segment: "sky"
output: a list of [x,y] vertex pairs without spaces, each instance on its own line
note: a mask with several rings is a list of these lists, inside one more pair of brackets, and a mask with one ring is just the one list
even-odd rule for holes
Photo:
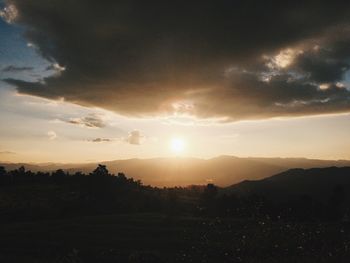
[[210,158],[221,155],[272,157],[300,157],[324,159],[350,159],[350,62],[350,4],[343,1],[318,3],[314,1],[274,3],[274,1],[189,1],[107,1],[78,0],[73,2],[36,0],[8,0],[0,3],[0,162],[90,162],[132,158],[183,157]]

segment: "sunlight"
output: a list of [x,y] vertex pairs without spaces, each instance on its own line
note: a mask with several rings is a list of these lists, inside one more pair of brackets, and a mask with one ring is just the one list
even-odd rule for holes
[[181,138],[175,137],[177,138],[172,138],[170,143],[170,147],[172,151],[173,152],[177,154],[179,154],[183,152],[185,148],[186,144],[185,146],[185,141]]

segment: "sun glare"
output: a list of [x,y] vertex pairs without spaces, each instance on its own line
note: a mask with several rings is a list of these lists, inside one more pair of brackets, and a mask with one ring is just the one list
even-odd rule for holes
[[170,143],[170,147],[173,152],[177,154],[179,154],[183,152],[185,148],[185,143],[183,139],[181,138],[172,138]]

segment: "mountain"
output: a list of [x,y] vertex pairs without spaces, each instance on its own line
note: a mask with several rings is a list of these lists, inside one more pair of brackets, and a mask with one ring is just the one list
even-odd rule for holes
[[268,198],[276,200],[281,200],[294,199],[298,197],[307,195],[319,200],[328,200],[330,196],[335,190],[350,193],[350,167],[327,167],[329,168],[295,169],[291,169],[286,171],[264,179],[254,181],[246,180],[240,183],[231,186],[225,189],[226,192],[234,193],[242,196],[257,195],[261,195]]
[[[331,160],[320,160],[300,158],[242,158],[231,156],[222,156],[210,159],[186,158],[169,158],[137,159],[119,160],[103,162],[112,173],[123,172],[129,177],[141,180],[144,184],[148,184],[156,186],[184,186],[192,184],[206,184],[210,182],[220,186],[228,186],[246,180],[258,180],[284,171],[293,168],[330,167],[328,166],[350,166],[350,161],[344,160],[335,161]],[[26,169],[34,171],[53,171],[61,168],[72,173],[79,171],[87,173],[91,172],[97,165],[97,163],[72,164],[48,163],[42,164],[5,163],[1,164],[9,171],[23,165]]]

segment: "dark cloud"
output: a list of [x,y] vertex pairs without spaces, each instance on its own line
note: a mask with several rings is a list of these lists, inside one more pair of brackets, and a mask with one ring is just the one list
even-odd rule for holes
[[341,30],[337,29],[334,29],[335,32],[331,32],[325,35],[327,38],[316,41],[303,48],[303,52],[296,57],[294,62],[290,65],[289,70],[293,70],[299,73],[307,76],[309,80],[318,83],[330,83],[342,81],[344,80],[345,74],[350,68],[350,25],[345,27],[341,27]]
[[[167,114],[177,112],[189,113],[201,117],[217,117],[229,120],[250,119],[344,112],[350,111],[350,92],[340,84],[349,68],[350,50],[349,29],[350,3],[346,1],[305,1],[301,4],[296,1],[231,1],[225,0],[205,1],[107,1],[79,0],[72,2],[37,0],[8,0],[9,14],[3,12],[2,17],[11,17],[11,21],[25,26],[28,41],[38,47],[38,51],[55,66],[49,68],[60,72],[39,83],[33,83],[11,79],[5,80],[17,87],[19,92],[54,99],[62,98],[81,105],[102,107],[122,114],[138,116]],[[76,125],[81,121],[72,120]]]
[[200,91],[192,96],[197,98],[192,110],[194,115],[205,118],[214,116],[219,118],[224,116],[223,121],[232,121],[246,119],[255,119],[270,118],[278,116],[293,116],[314,115],[330,113],[338,113],[350,110],[350,96],[349,91],[344,88],[332,84],[323,90],[316,84],[297,79],[292,79],[290,75],[283,75],[271,76],[269,81],[262,81],[258,75],[249,73],[240,73],[231,78],[231,86]]
[[84,117],[76,118],[72,118],[66,121],[68,123],[78,125],[89,128],[102,128],[106,126],[105,122],[99,114],[89,114],[88,116]]
[[11,65],[9,66],[8,66],[2,69],[1,71],[4,72],[16,72],[29,71],[33,70],[33,67],[20,67]]

